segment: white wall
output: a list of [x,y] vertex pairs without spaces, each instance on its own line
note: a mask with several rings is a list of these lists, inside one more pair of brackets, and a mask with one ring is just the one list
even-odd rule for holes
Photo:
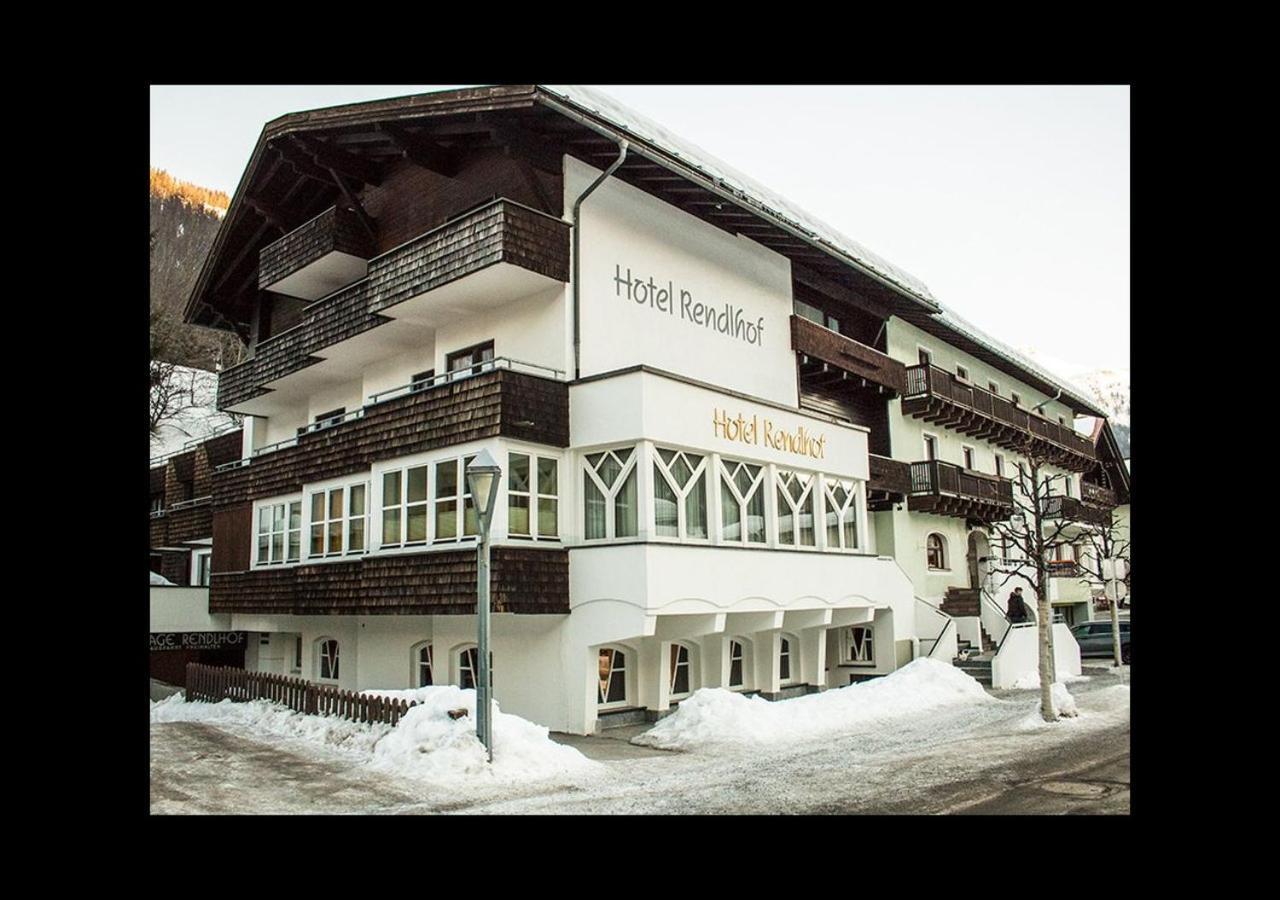
[[[992,662],[992,687],[998,689],[1011,688],[1019,678],[1038,671],[1039,660],[1038,637],[1039,629],[1035,627],[1016,627],[1011,630]],[[1056,678],[1060,681],[1065,675],[1081,675],[1081,664],[1080,649],[1068,627],[1062,624],[1054,624],[1052,634]]]
[[[797,396],[795,361],[790,341],[791,287],[789,260],[751,240],[722,231],[617,179],[608,179],[581,206],[581,374],[585,376],[637,364],[649,365],[794,406]],[[728,303],[742,314],[746,339],[724,334],[699,323],[698,303],[720,313]],[[600,171],[566,156],[564,185],[567,211]],[[625,277],[630,269],[630,277],[646,283],[639,302],[615,281],[619,271]],[[648,300],[650,278],[655,284],[653,302]],[[664,297],[659,291],[670,291],[675,297]]]
[[150,633],[230,631],[230,615],[210,615],[208,607],[208,587],[150,586]]

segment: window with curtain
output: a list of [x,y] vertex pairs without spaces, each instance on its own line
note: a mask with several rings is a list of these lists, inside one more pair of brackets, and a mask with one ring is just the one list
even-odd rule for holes
[[776,476],[778,544],[790,546],[816,547],[815,516],[815,489],[816,478],[813,474],[778,470]]
[[825,486],[826,503],[827,549],[858,549],[857,523],[858,503],[857,483],[850,480],[828,479]]
[[765,500],[762,486],[765,470],[762,466],[722,459],[720,477],[722,519],[721,524],[721,539],[730,543],[766,543]]
[[632,537],[638,535],[638,510],[636,456],[635,447],[626,447],[584,455],[583,461],[583,484],[584,540],[598,540]]
[[657,448],[654,463],[654,487],[655,533],[660,536],[681,538],[704,539],[708,537],[706,482],[707,457],[693,453],[662,448]]
[[301,561],[302,500],[298,500],[260,506],[258,510],[256,565],[272,565]]
[[523,453],[509,452],[508,533],[510,537],[534,539],[558,539],[558,459]]

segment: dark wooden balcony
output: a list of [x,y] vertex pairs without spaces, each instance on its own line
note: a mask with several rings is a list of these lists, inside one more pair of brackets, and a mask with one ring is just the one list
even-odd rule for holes
[[259,288],[308,300],[316,300],[365,277],[369,260],[374,254],[374,240],[352,210],[334,206],[263,248],[259,255]]
[[797,315],[791,315],[792,347],[799,355],[801,377],[806,385],[830,390],[845,387],[863,388],[871,386],[890,397],[896,397],[904,392],[906,385],[906,367],[900,362],[866,345],[837,333]]
[[983,522],[1004,521],[1014,512],[1012,482],[1008,479],[974,472],[954,464],[934,460],[910,463],[911,482],[908,508],[912,511],[959,517]]
[[910,464],[874,454],[869,454],[870,474],[867,500],[869,510],[873,512],[889,510],[896,504],[903,503],[911,492],[911,473]]
[[217,408],[229,410],[269,390],[265,385],[321,361],[319,351],[379,327],[396,327],[385,310],[426,295],[434,290],[495,265],[508,264],[526,276],[517,282],[523,290],[531,281],[548,285],[569,280],[569,224],[509,200],[499,199],[440,226],[415,239],[369,261],[367,277],[308,306],[298,324],[259,344],[252,358],[219,374]]
[[1064,519],[1068,521],[1097,525],[1109,524],[1111,520],[1111,508],[1102,507],[1088,504],[1076,498],[1057,496],[1043,498],[1043,516],[1047,519]]
[[1085,504],[1110,510],[1117,506],[1117,496],[1113,490],[1082,480],[1081,485],[1082,500]]
[[915,365],[906,368],[906,387],[903,393],[902,408],[904,413],[990,442],[1015,452],[1024,452],[1029,449],[1044,454],[1048,460],[1068,470],[1084,472],[1096,465],[1096,449],[1090,440],[1076,433],[1071,426],[1055,423],[1014,405],[1012,401],[975,385],[958,380],[952,373],[937,366]]
[[1053,560],[1046,563],[1047,572],[1050,577],[1061,578],[1073,578],[1077,579],[1081,577],[1081,569],[1077,561],[1071,560]]
[[509,360],[500,359],[485,363],[485,368],[475,373],[442,375],[428,385],[412,384],[379,396],[371,403],[349,413],[333,425],[307,431],[280,444],[258,449],[250,459],[231,462],[215,471],[212,478],[214,511],[260,498],[296,492],[305,484],[367,470],[371,463],[499,435],[554,447],[568,447],[569,433],[568,385],[549,370],[543,375],[517,370]]

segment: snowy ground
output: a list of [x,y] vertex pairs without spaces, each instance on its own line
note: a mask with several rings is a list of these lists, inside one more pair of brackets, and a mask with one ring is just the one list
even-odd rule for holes
[[[1126,812],[1129,703],[1128,670],[1070,684],[1079,716],[1050,725],[1039,721],[1037,691],[984,692],[957,670],[916,667],[862,685],[772,704],[718,691],[701,692],[628,746],[607,737],[548,740],[545,730],[507,715],[496,720],[494,769],[478,764],[467,719],[441,720],[444,709],[465,704],[474,694],[443,687],[399,732],[314,717],[296,717],[263,704],[188,704],[175,700],[152,705],[152,812],[544,813],[935,812],[979,808],[1014,783],[1058,784],[1054,774],[1123,759],[1124,777],[1076,788],[1110,795],[1107,811]],[[1023,799],[1034,806],[1053,797],[1039,789]]]

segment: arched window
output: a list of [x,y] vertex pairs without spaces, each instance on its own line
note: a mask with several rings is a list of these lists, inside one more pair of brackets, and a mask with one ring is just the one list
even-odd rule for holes
[[798,669],[798,643],[792,635],[784,634],[780,636],[779,651],[779,676],[781,684],[786,684],[795,680]]
[[412,682],[415,687],[434,686],[433,656],[433,649],[430,642],[424,642],[414,646],[411,652]]
[[627,667],[632,657],[631,651],[618,647],[600,647],[598,654],[598,705],[602,708],[622,707],[628,705],[627,676]]
[[[459,649],[456,656],[458,671],[458,685],[464,689],[474,689],[477,683],[478,673],[478,649],[476,645],[472,644]],[[491,689],[493,682],[493,668],[492,651],[489,655],[489,680]]]
[[682,644],[674,643],[670,646],[669,655],[669,677],[670,699],[677,699],[687,696],[691,693],[694,687],[693,672],[690,647]]
[[317,641],[318,665],[318,680],[335,682],[339,680],[339,643],[336,639],[322,638]]
[[943,570],[947,569],[946,548],[946,539],[938,533],[930,533],[927,538],[926,546],[927,554],[927,564],[929,569]]

